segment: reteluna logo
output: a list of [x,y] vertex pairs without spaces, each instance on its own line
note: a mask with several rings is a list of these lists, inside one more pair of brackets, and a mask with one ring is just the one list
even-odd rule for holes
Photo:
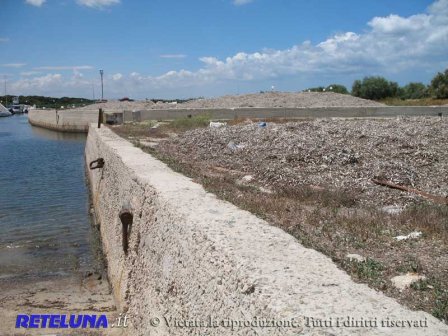
[[84,328],[93,328],[97,329],[102,328],[108,328],[108,320],[106,315],[69,315],[65,314],[57,315],[48,314],[42,315],[29,315],[19,314],[17,316],[15,328],[56,328],[65,329],[69,328],[73,329]]

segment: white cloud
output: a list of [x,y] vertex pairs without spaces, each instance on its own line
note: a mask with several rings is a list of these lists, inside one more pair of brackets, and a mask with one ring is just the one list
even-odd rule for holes
[[[290,78],[298,90],[298,81],[308,78],[328,78],[339,81],[350,78],[360,78],[366,75],[387,74],[405,72],[413,74],[417,71],[433,74],[448,67],[448,0],[437,0],[423,13],[407,17],[392,15],[384,17],[374,17],[367,24],[367,29],[361,33],[345,32],[334,35],[317,44],[307,41],[282,50],[267,49],[251,53],[241,52],[223,59],[212,56],[205,56],[200,58],[202,65],[197,70],[187,69],[167,72],[156,76],[149,76],[135,72],[128,74],[117,73],[109,78],[113,79],[105,83],[105,90],[112,96],[150,96],[158,92],[170,92],[172,96],[180,96],[180,92],[190,92],[196,87],[199,96],[219,87],[233,88],[242,83],[253,83],[252,87],[256,87],[264,81],[272,83]],[[45,88],[50,92],[54,90],[71,89],[64,94],[72,95],[76,92],[87,97],[91,89],[91,82],[79,77],[65,77],[55,86],[50,84]],[[39,91],[41,82],[30,78],[19,82],[17,88],[24,87],[30,92],[34,86]],[[66,67],[40,67],[33,70],[89,70],[92,66],[68,66]]]
[[439,14],[437,15],[448,17],[448,0],[438,0],[440,1],[435,1],[429,8],[429,12],[433,14]]
[[438,66],[432,60],[442,60],[442,64],[448,64],[448,18],[447,14],[448,0],[439,0],[429,7],[427,13],[405,17],[394,15],[383,17],[376,17],[367,23],[370,29],[362,34],[348,32],[335,35],[313,46],[309,41],[283,50],[265,50],[260,52],[248,53],[241,52],[221,60],[211,56],[199,58],[204,67],[194,72],[180,71],[176,72],[172,71],[153,79],[157,81],[166,81],[168,77],[173,82],[183,82],[186,76],[198,80],[212,81],[229,80],[260,80],[285,76],[315,74],[347,74],[369,72],[400,71],[417,67]]
[[53,71],[74,70],[72,71],[79,70],[90,70],[94,68],[91,66],[85,65],[81,65],[83,66],[47,66],[35,67],[34,70],[42,70]]
[[62,85],[63,83],[61,74],[49,74],[40,77],[36,77],[28,79],[22,79],[16,82],[11,85],[11,91],[22,92],[31,89],[32,91],[37,93],[44,92],[46,88],[50,87],[55,88]]
[[247,4],[253,2],[253,0],[233,0],[233,4],[238,6]]
[[395,34],[402,35],[407,33],[411,33],[417,31],[421,29],[427,29],[431,24],[431,15],[421,14],[419,15],[415,15],[408,18],[404,18],[397,15],[391,15],[387,17],[376,17],[367,24],[372,27],[374,33]]
[[30,71],[26,72],[21,72],[20,75],[25,77],[34,76],[41,74],[41,72],[37,71]]
[[188,57],[184,54],[163,54],[159,56],[162,58],[171,59],[180,59]]
[[18,68],[22,67],[26,65],[25,63],[9,63],[7,64],[3,64],[0,66],[5,67],[14,68]]
[[112,78],[115,82],[116,81],[120,80],[123,76],[121,73],[117,73],[113,75]]
[[77,0],[77,2],[78,4],[92,8],[104,8],[110,6],[115,5],[120,3],[120,0]]
[[25,2],[30,5],[38,7],[40,7],[47,1],[45,0],[26,0]]

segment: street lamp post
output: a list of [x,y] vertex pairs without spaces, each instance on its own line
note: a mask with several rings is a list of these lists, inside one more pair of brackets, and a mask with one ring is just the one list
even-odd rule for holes
[[103,75],[104,71],[103,70],[99,70],[101,78],[101,98],[102,102],[104,100],[103,91]]
[[4,75],[4,83],[5,99],[5,106],[6,108],[8,104],[8,100],[6,95],[7,91],[6,86],[6,75]]

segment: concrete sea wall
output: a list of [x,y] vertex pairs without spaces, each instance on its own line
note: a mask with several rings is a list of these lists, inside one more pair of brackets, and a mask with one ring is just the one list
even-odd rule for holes
[[[190,116],[208,114],[212,119],[225,120],[237,118],[270,118],[275,117],[286,118],[384,118],[402,116],[435,116],[442,115],[446,117],[448,114],[448,106],[424,107],[387,107],[343,107],[321,108],[246,108],[224,109],[174,109],[156,110],[130,111],[103,111],[108,115],[104,118],[114,120],[119,123],[124,122],[152,120],[171,120]],[[89,123],[97,122],[98,118],[98,110],[32,110],[29,114],[29,122],[33,125],[66,132],[87,132]]]
[[28,120],[32,125],[63,132],[73,132],[86,133],[88,132],[89,124],[98,121],[98,110],[84,110],[86,111],[78,110],[30,110],[28,114]]
[[[108,263],[108,274],[119,309],[130,314],[131,335],[185,335],[196,334],[221,335],[447,335],[448,326],[426,313],[410,311],[392,299],[364,285],[355,283],[327,257],[318,252],[304,247],[291,236],[251,214],[215,197],[189,178],[173,171],[164,164],[115,134],[105,126],[99,129],[92,125],[89,131],[85,154],[87,164],[99,158],[104,158],[104,167],[88,171],[95,210]],[[345,327],[336,325],[337,318],[363,320],[377,321],[377,327]],[[126,232],[127,252],[123,246],[123,226],[119,216],[123,209],[129,209],[133,216],[133,222]],[[380,324],[388,319],[420,323],[420,327],[385,327]],[[261,327],[255,323],[263,319],[290,325],[284,328]],[[311,322],[319,319],[327,321],[324,328]],[[210,328],[198,326],[210,323]],[[198,327],[185,327],[187,323]]]
[[285,118],[355,118],[378,117],[383,118],[387,117],[406,116],[427,116],[448,115],[448,106],[422,107],[411,107],[407,106],[401,107],[383,106],[385,107],[334,107],[312,108],[245,108],[223,109],[185,109],[149,110],[133,112],[133,120],[137,121],[152,120],[169,120],[186,117],[190,115],[196,115],[207,114],[214,119],[255,118],[270,118],[274,117]]

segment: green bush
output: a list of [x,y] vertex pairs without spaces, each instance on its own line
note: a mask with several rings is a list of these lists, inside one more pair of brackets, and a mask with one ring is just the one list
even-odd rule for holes
[[346,87],[342,85],[338,84],[332,84],[325,87],[321,86],[308,88],[308,89],[303,90],[303,92],[332,92],[344,94],[348,94],[349,93]]
[[344,85],[336,84],[331,84],[324,90],[328,92],[333,92],[343,94],[347,94],[349,93],[347,89]]
[[400,96],[403,99],[420,99],[425,98],[429,96],[427,86],[422,83],[416,82],[411,82],[403,87]]
[[433,78],[430,85],[430,89],[431,95],[438,99],[444,99],[448,98],[448,69],[446,69],[444,73],[440,73],[440,72]]
[[352,90],[352,95],[363,98],[368,99],[378,100],[390,97],[397,97],[400,93],[400,88],[398,83],[389,81],[383,77],[375,76],[373,77],[366,77],[361,81],[357,80],[353,83]]
[[325,90],[326,89],[322,86],[318,86],[320,87],[315,87],[309,88],[305,90],[302,91],[304,92],[324,92]]

